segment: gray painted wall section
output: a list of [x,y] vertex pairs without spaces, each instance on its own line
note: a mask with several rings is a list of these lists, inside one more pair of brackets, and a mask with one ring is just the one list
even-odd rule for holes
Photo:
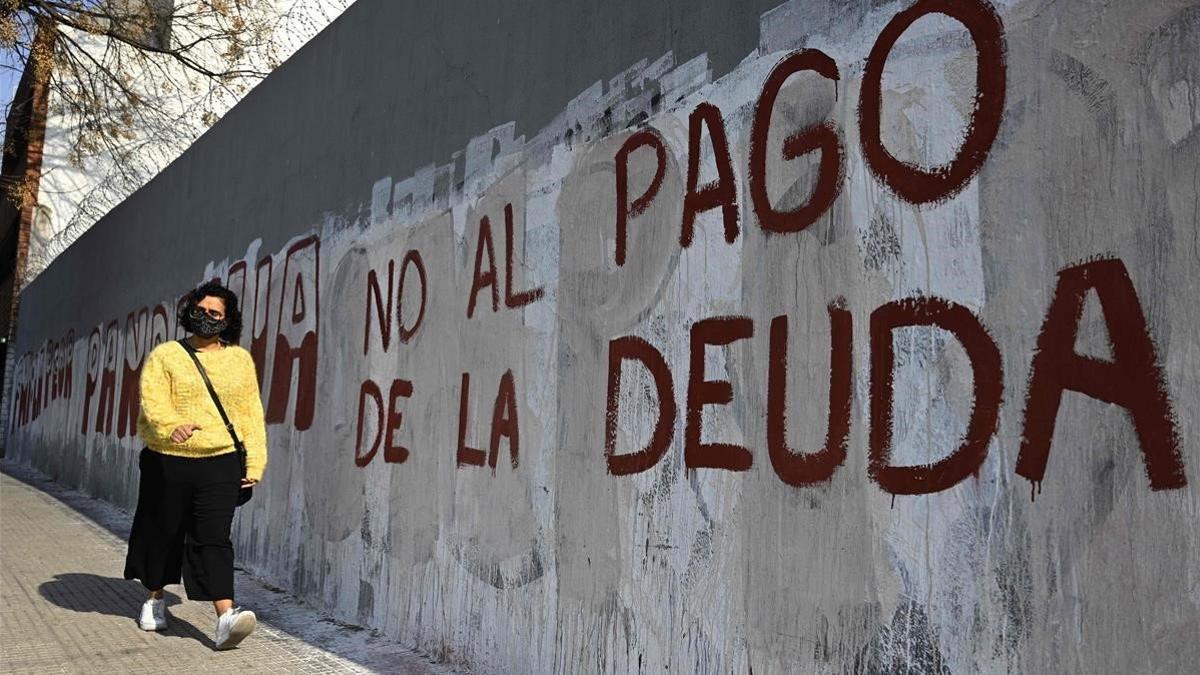
[[[349,619],[481,671],[880,671],[1185,672],[1200,659],[1200,520],[1196,520],[1200,379],[1194,278],[1200,267],[1200,7],[1194,3],[1003,2],[996,6],[1006,50],[1000,125],[977,172],[956,192],[921,204],[866,158],[859,108],[867,55],[911,3],[577,3],[397,3],[362,0],[266,81],[179,160],[90,231],[25,292],[9,455],[122,507],[135,503],[137,439],[128,430],[137,370],[148,347],[179,332],[170,315],[180,290],[213,275],[241,290],[271,421],[268,477],[234,527],[240,559],[259,574]],[[906,29],[883,68],[881,143],[900,160],[929,168],[954,158],[977,105],[976,48],[959,22],[934,14]],[[706,103],[718,107],[728,143],[739,230],[729,243],[720,207],[701,211],[690,246],[679,242],[689,165],[689,118]],[[837,199],[803,232],[765,233],[752,193],[760,177],[774,209],[793,209],[811,198],[819,154],[784,160],[785,136],[827,120],[836,124],[844,157]],[[790,485],[769,401],[784,390],[787,446],[814,454],[830,433],[831,344],[849,347],[846,455],[833,472],[810,485]],[[604,444],[627,457],[649,442],[664,407],[649,372],[633,360],[618,365],[622,386],[610,398],[612,340],[637,335],[662,354],[676,410],[663,456],[639,473],[612,475]],[[772,70],[795,48],[821,49],[839,69],[837,86],[809,72],[787,79],[767,120],[765,172],[751,172],[755,109]],[[939,467],[986,411],[996,413],[974,464],[937,489],[889,482],[880,466]],[[629,218],[627,261],[615,261],[620,147],[648,127],[663,143],[663,163],[645,146],[627,155],[630,202],[662,175],[655,195]],[[891,310],[948,305],[987,332],[964,349],[964,334],[926,326],[871,331]],[[746,318],[753,336],[693,348],[714,317]],[[704,468],[703,442],[746,446],[750,466]],[[700,185],[720,178],[710,127],[696,143]],[[732,400],[689,411],[706,381],[729,380]],[[891,395],[892,440],[880,458],[878,403]],[[787,316],[786,372],[771,348],[777,316]],[[1053,380],[1092,393],[1066,392],[1058,411],[1030,391],[1055,391]],[[1039,428],[1051,435],[1044,477],[1033,460]],[[410,250],[422,258],[425,305],[418,329],[419,276]],[[894,354],[890,388],[880,384],[885,343]],[[1075,282],[1084,301],[1077,315],[1066,301]],[[392,316],[382,337],[374,300]],[[830,315],[850,317],[850,332],[831,326]],[[981,367],[993,342],[1001,366]],[[741,454],[729,447],[713,451],[718,462]]]
[[[98,323],[127,309],[129,302],[150,302],[195,281],[197,261],[222,259],[261,236],[265,250],[274,250],[294,234],[323,224],[328,217],[355,219],[362,207],[362,189],[384,175],[406,176],[431,163],[444,163],[473,137],[508,120],[516,120],[521,133],[533,134],[550,122],[566,103],[597,80],[609,78],[638,60],[672,51],[680,63],[703,52],[717,75],[727,72],[757,45],[759,13],[777,4],[774,0],[708,3],[660,2],[648,7],[636,1],[569,3],[541,0],[479,4],[454,0],[441,3],[360,1],[271,75],[172,165],[90,231],[56,263],[65,270],[27,289],[31,303],[42,297],[75,308],[83,325]],[[22,319],[35,341],[61,332],[63,318],[52,313],[31,312]]]

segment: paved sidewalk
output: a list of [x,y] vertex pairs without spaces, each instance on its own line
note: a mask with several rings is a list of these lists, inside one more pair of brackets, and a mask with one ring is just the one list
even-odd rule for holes
[[438,673],[450,671],[367,630],[336,622],[276,589],[271,589],[239,571],[236,580],[238,603],[254,610],[260,619],[257,631],[236,650],[215,653],[212,648],[214,620],[211,604],[185,600],[182,587],[167,587],[170,629],[159,634],[138,630],[135,619],[145,594],[139,582],[121,579],[130,516],[107,504],[66,489],[25,468],[4,461],[0,471],[0,672],[109,673],[156,672],[304,672],[365,672]]

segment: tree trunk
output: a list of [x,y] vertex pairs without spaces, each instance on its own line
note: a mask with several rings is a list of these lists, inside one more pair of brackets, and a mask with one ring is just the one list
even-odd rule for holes
[[0,245],[0,263],[7,274],[0,284],[0,320],[0,336],[5,340],[0,346],[4,361],[2,388],[3,393],[0,397],[0,457],[4,457],[12,420],[13,368],[16,359],[15,344],[20,293],[24,286],[32,221],[37,204],[48,109],[49,87],[57,30],[53,23],[44,21],[39,24],[22,77],[15,92],[8,117],[4,143],[3,162],[0,166],[0,182],[7,188],[21,186],[0,199],[0,225],[4,232]]

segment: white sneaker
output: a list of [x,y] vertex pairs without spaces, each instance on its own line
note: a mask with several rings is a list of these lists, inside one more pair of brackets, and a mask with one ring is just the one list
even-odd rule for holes
[[147,631],[159,631],[166,630],[167,624],[164,599],[149,599],[143,604],[138,622],[141,629]]
[[255,614],[251,611],[231,608],[219,617],[217,622],[215,642],[215,649],[220,650],[232,649],[253,632],[257,622]]

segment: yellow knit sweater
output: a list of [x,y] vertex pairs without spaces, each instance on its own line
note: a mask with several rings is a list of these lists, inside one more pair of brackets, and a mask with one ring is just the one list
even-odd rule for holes
[[[198,370],[183,346],[173,340],[156,346],[145,359],[140,378],[141,407],[138,422],[138,433],[150,449],[168,455],[188,457],[207,457],[235,452],[232,440]],[[261,480],[267,461],[266,429],[255,365],[249,352],[239,346],[227,346],[222,349],[197,353],[235,429],[247,450],[247,477]],[[184,443],[174,443],[170,437],[175,428],[184,424],[195,424],[200,426]]]

